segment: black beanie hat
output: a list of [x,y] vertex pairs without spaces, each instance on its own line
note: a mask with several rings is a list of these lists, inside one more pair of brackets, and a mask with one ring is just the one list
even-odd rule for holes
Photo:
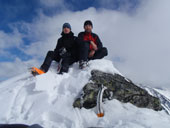
[[89,25],[91,25],[93,28],[93,25],[91,21],[90,20],[86,20],[84,23],[84,26]]
[[64,23],[63,26],[63,30],[65,28],[69,28],[71,31],[71,25],[68,23]]

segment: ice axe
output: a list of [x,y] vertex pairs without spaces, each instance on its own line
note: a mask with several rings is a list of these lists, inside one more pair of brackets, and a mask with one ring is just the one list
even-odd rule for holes
[[103,117],[104,115],[104,111],[102,107],[102,103],[103,95],[104,92],[107,88],[105,86],[101,85],[101,86],[98,93],[97,100],[97,116],[99,117]]

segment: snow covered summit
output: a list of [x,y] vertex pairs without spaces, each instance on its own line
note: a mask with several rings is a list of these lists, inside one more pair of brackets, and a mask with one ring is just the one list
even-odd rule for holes
[[[46,128],[73,128],[96,127],[103,127],[126,128],[149,128],[147,127],[156,128],[169,128],[170,120],[170,116],[164,111],[157,112],[153,110],[142,108],[138,108],[131,104],[125,104],[120,102],[116,100],[108,101],[104,104],[105,115],[103,118],[99,118],[96,116],[95,109],[96,108],[87,110],[83,108],[81,109],[75,108],[74,109],[72,105],[76,97],[80,92],[91,76],[91,70],[96,69],[105,72],[115,74],[113,73],[122,74],[116,69],[115,69],[111,61],[103,59],[99,60],[90,61],[89,65],[90,66],[83,70],[78,69],[78,64],[74,64],[70,69],[68,73],[61,75],[56,74],[56,63],[53,63],[49,71],[45,74],[36,77],[32,77],[29,72],[15,77],[0,84],[0,124],[9,123],[22,123],[31,125],[32,124],[39,124]],[[160,91],[162,96],[168,97],[167,92],[165,96],[162,90],[155,90],[158,92]]]

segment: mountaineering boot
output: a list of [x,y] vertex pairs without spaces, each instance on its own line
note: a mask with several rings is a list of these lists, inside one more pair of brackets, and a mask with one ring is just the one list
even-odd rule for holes
[[35,67],[32,67],[31,72],[34,76],[43,74],[46,73],[42,70],[44,69],[39,69]]
[[82,69],[86,68],[88,65],[88,61],[84,61],[83,60],[79,61],[79,68]]

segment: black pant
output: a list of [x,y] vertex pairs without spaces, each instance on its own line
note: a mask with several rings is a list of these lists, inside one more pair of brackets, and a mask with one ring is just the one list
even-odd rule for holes
[[56,62],[60,62],[60,61],[62,58],[61,67],[60,73],[64,72],[68,72],[69,66],[70,65],[74,63],[75,61],[76,63],[76,58],[72,57],[73,56],[62,57],[57,53],[56,53],[53,51],[48,51],[48,52],[44,61],[42,65],[41,64],[41,69],[43,69],[46,73],[48,71],[51,64],[53,60],[58,61]]
[[99,49],[96,51],[95,52],[94,56],[90,58],[88,56],[90,52],[90,47],[88,43],[84,43],[80,42],[79,45],[79,60],[85,60],[83,61],[98,59],[102,59],[105,55],[106,57],[108,53],[107,48],[104,47]]

